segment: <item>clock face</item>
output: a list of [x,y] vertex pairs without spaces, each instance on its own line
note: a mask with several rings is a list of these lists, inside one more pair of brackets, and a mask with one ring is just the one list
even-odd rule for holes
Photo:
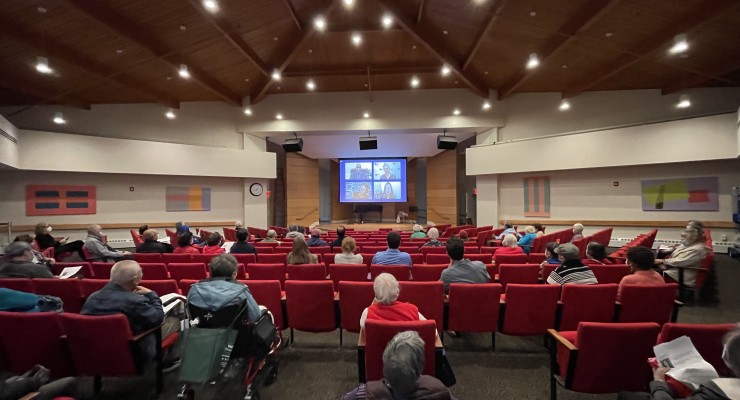
[[250,193],[254,196],[258,196],[262,195],[263,191],[263,186],[259,183],[252,183],[254,184],[250,185]]

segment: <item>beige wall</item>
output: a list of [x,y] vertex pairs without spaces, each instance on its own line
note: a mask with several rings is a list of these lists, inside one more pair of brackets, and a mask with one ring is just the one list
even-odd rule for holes
[[287,223],[291,224],[295,223],[301,226],[307,226],[319,221],[319,174],[318,161],[307,158],[297,153],[286,153],[286,187],[287,209]]
[[457,202],[456,197],[457,193],[456,176],[456,151],[445,151],[435,156],[427,159],[427,219],[438,224],[457,224]]

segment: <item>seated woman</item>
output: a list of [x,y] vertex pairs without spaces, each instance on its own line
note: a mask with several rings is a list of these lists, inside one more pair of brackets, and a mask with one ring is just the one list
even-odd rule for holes
[[361,254],[353,254],[356,247],[356,241],[351,237],[345,237],[342,241],[341,245],[342,253],[336,254],[334,260],[334,264],[363,264],[363,258]]
[[560,245],[556,242],[548,242],[546,245],[545,253],[546,259],[541,263],[541,267],[546,264],[560,264],[559,256],[555,253],[555,249]]
[[400,285],[393,275],[386,273],[381,273],[376,277],[373,285],[375,297],[371,305],[364,310],[361,316],[360,322],[360,326],[364,328],[366,319],[382,320],[389,321],[413,321],[426,319],[418,310],[416,306],[410,303],[400,302],[397,299],[400,293]]
[[584,227],[581,223],[577,223],[573,225],[573,230],[572,228],[573,235],[570,242],[571,243],[584,237],[583,233]]
[[544,228],[542,224],[536,223],[532,225],[536,230],[536,236],[539,237],[544,235]]
[[[674,281],[691,288],[695,287],[695,280],[697,273],[701,266],[701,263],[706,254],[703,232],[700,233],[698,229],[687,229],[682,232],[681,237],[681,244],[671,253],[671,257],[666,259],[656,259],[654,263],[662,269],[665,269],[664,276],[667,276]],[[682,282],[679,276],[678,268],[683,269],[683,277]]]
[[203,254],[222,254],[226,252],[221,246],[223,243],[223,239],[221,235],[217,232],[212,232],[209,236],[206,242],[206,246],[203,247]]
[[439,238],[439,232],[437,228],[432,228],[427,232],[427,236],[430,240],[423,245],[424,246],[445,246],[445,243],[442,242],[438,240]]
[[278,243],[278,246],[280,242],[276,239],[277,234],[275,230],[271,229],[269,229],[266,234],[266,238],[262,239],[261,242],[268,243]]
[[193,236],[191,232],[186,232],[179,236],[178,241],[178,246],[174,249],[173,253],[178,254],[200,254],[199,250],[193,245]]
[[582,261],[584,264],[597,265],[611,265],[613,264],[607,257],[606,247],[601,244],[597,242],[590,242],[587,247],[587,251],[586,254],[587,258]]
[[498,248],[494,254],[494,255],[499,254],[525,254],[522,248],[518,246],[517,238],[512,234],[508,234],[503,237],[502,243],[502,247]]
[[533,241],[536,237],[536,228],[532,225],[525,227],[524,231],[525,233],[518,242],[517,245],[520,246],[525,254],[529,254],[531,250],[532,245]]
[[59,254],[71,252],[75,252],[80,256],[82,260],[85,260],[85,256],[82,249],[84,245],[83,241],[79,240],[67,243],[67,239],[57,240],[49,234],[52,232],[52,227],[44,222],[39,222],[34,229],[36,243],[40,251],[43,251],[50,247],[54,247],[54,253]]
[[425,343],[416,331],[405,331],[397,334],[389,341],[383,353],[383,379],[379,381],[372,381],[359,385],[352,391],[343,396],[341,400],[392,399],[401,399],[414,400],[419,399],[456,400],[440,380],[434,377],[422,374],[425,363]]
[[422,226],[418,224],[414,224],[412,230],[413,228],[413,232],[410,236],[410,239],[415,239],[420,238],[418,239],[426,238],[427,236],[425,232],[423,230]]
[[305,240],[302,236],[294,238],[292,245],[292,251],[287,255],[287,264],[314,264],[318,262],[318,258],[316,254],[310,254],[308,246]]

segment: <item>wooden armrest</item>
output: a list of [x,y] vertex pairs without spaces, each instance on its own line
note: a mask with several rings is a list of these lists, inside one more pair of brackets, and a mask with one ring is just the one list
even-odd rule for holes
[[547,333],[555,339],[555,340],[561,344],[566,347],[566,349],[570,351],[577,350],[577,347],[574,345],[564,337],[557,331],[553,329],[548,329]]
[[36,398],[39,394],[39,392],[31,392],[18,399],[19,400],[31,400]]
[[161,324],[132,337],[130,340],[134,342],[141,340],[141,339],[150,334],[153,333],[158,330],[163,326],[163,323]]
[[678,307],[680,307],[684,306],[684,303],[678,300],[674,300],[674,305]]

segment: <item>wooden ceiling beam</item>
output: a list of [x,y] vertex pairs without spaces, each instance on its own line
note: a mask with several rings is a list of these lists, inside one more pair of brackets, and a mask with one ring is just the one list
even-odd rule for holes
[[442,63],[448,65],[458,76],[473,92],[482,97],[487,98],[489,94],[487,85],[481,81],[471,73],[464,71],[461,64],[451,53],[433,34],[430,27],[417,26],[412,18],[408,17],[399,6],[397,0],[375,0],[387,11],[393,15],[397,24],[398,24],[418,42],[421,44]]
[[[59,96],[60,95],[46,88],[39,87],[38,84],[26,79],[20,78],[16,76],[11,77],[6,74],[0,75],[0,86],[14,92],[20,93],[43,100]],[[91,107],[90,102],[74,96],[66,95],[57,99],[58,104],[89,110]]]
[[[548,40],[537,52],[541,64],[545,64],[547,60],[556,54],[567,45],[572,42],[577,35],[590,27],[617,4],[620,0],[590,0],[558,29],[558,34],[552,35]],[[522,68],[509,79],[499,90],[500,99],[506,98],[535,73],[537,69],[530,69]]]
[[299,31],[303,31],[303,26],[299,18],[298,17],[296,10],[291,0],[284,0],[284,4],[285,3],[290,15],[292,19],[296,25]]
[[162,43],[144,27],[124,18],[108,8],[101,2],[92,2],[84,0],[66,0],[66,2],[123,37],[152,53],[155,57],[160,58],[174,69],[178,69],[180,64],[187,64],[191,79],[229,103],[240,106],[242,102],[241,96],[235,93],[214,78],[208,75],[198,68],[193,62],[189,62],[185,57],[174,55],[178,50],[172,49]]
[[474,40],[471,48],[468,52],[468,55],[462,67],[463,71],[467,69],[477,53],[484,38],[498,20],[508,0],[496,0],[490,7],[486,21],[483,26],[479,31]]
[[675,93],[690,88],[699,86],[716,79],[712,77],[719,77],[740,70],[740,59],[733,57],[733,59],[716,66],[712,67],[706,75],[694,75],[688,78],[677,81],[661,89],[661,93],[664,95]]
[[423,14],[424,4],[425,0],[420,0],[417,13],[416,23],[418,26],[421,22],[421,21]]
[[316,70],[287,70],[281,75],[286,78],[303,77],[324,77],[347,76],[363,76],[367,75],[368,71],[374,76],[383,75],[416,74],[435,73],[439,73],[441,67],[437,66],[430,66],[414,67],[411,66],[407,67],[361,67],[338,69]]
[[669,45],[676,35],[689,32],[711,21],[739,3],[735,0],[716,0],[708,3],[702,3],[671,24],[666,28],[646,38],[629,51],[633,56],[624,55],[603,65],[591,73],[586,75],[579,81],[567,88],[562,95],[566,98],[575,96],[603,81],[630,67],[651,54]]

